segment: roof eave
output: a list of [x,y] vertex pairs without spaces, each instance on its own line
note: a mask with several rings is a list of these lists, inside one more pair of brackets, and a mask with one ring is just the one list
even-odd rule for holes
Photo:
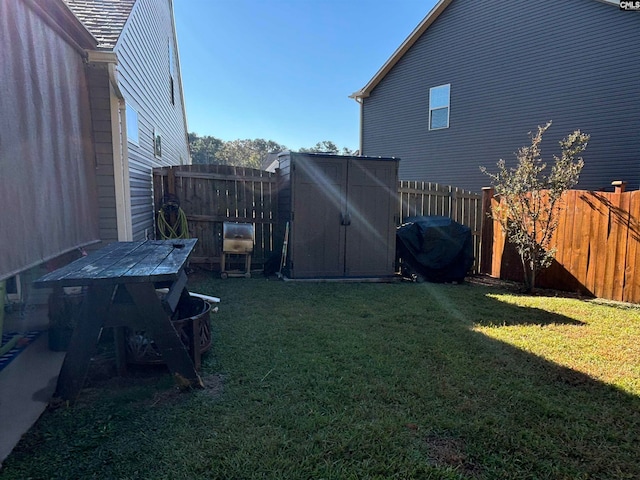
[[438,2],[418,25],[392,55],[365,86],[365,87],[349,96],[349,98],[353,98],[358,101],[369,96],[371,92],[402,57],[414,44],[427,29],[438,17],[453,0],[439,0]]
[[[349,97],[359,102],[363,99],[369,97],[372,91],[404,55],[415,43],[448,6],[454,0],[439,0],[438,2],[420,23],[378,71],[374,76],[362,89],[352,93]],[[619,5],[619,0],[597,0],[601,2],[614,5]]]

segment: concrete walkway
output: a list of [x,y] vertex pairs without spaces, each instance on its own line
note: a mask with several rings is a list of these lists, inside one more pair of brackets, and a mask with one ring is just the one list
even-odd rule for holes
[[[55,389],[57,379],[65,354],[64,352],[53,352],[48,349],[48,338],[45,331],[0,372],[0,466],[23,436],[37,420],[46,408]],[[30,309],[25,313],[13,313],[6,316],[4,327],[5,331],[45,330],[48,324],[46,306]]]

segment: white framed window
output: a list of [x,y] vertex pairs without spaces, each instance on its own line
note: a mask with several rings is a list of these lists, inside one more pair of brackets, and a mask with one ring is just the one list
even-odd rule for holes
[[126,115],[127,137],[128,141],[134,144],[139,145],[139,132],[138,117],[138,113],[131,105],[127,103],[126,106]]
[[450,84],[446,84],[430,88],[429,95],[429,130],[449,128],[450,93]]

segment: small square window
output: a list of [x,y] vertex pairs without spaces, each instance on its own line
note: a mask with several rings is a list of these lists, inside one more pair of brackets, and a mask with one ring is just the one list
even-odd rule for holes
[[429,97],[429,130],[449,128],[450,91],[450,84],[449,84],[439,86],[430,88]]

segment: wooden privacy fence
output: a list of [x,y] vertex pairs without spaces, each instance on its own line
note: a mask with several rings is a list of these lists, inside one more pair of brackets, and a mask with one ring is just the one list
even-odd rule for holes
[[448,217],[471,228],[474,253],[474,262],[473,273],[478,272],[480,253],[480,245],[482,221],[482,195],[466,191],[455,187],[440,185],[435,183],[414,181],[400,181],[398,190],[400,215],[401,222],[412,216],[431,216],[435,215]]
[[[256,238],[252,262],[261,265],[269,256],[278,242],[274,237],[277,218],[277,196],[276,175],[265,171],[246,168],[217,165],[190,165],[154,169],[154,201],[157,209],[167,194],[176,195],[186,215],[191,236],[199,238],[191,258],[192,263],[219,264],[222,251],[222,223],[226,221],[254,223]],[[398,186],[400,219],[418,215],[439,215],[449,217],[471,228],[476,262],[475,270],[478,264],[482,215],[482,196],[456,188],[425,182],[401,181]]]
[[254,224],[255,243],[251,261],[262,264],[273,249],[274,245],[273,241],[277,203],[276,179],[275,174],[260,170],[222,165],[188,165],[184,166],[159,168],[153,170],[154,194],[154,205],[159,208],[166,194],[176,195],[187,217],[190,235],[199,239],[191,259],[192,263],[216,264],[220,262],[222,251],[222,222],[241,222]]
[[[552,243],[557,249],[555,260],[550,268],[541,272],[537,283],[538,287],[575,291],[611,300],[640,303],[640,284],[638,280],[640,272],[640,191],[626,192],[618,186],[614,193],[573,190],[564,193],[564,209],[559,218],[559,224]],[[498,221],[486,221],[482,234],[482,259],[480,271],[495,277],[519,281],[522,279],[522,268],[520,260],[514,248],[507,243]],[[498,201],[491,190],[486,190],[483,199],[484,214],[489,215],[490,206]]]

